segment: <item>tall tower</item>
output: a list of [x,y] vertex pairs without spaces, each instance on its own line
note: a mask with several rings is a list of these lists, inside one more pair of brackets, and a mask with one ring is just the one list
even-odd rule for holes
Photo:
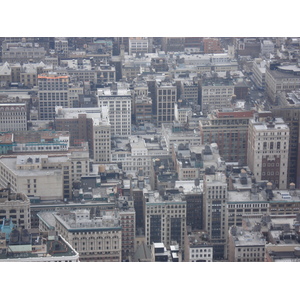
[[226,248],[228,236],[228,220],[226,205],[228,197],[227,194],[227,186],[226,177],[224,173],[220,172],[216,172],[215,174],[209,175],[204,175],[204,186],[203,201],[204,199],[205,228],[210,238],[210,241],[213,246],[213,256],[214,260],[227,259],[227,248]]
[[288,127],[281,118],[274,118],[270,116],[264,117],[259,115],[249,121],[248,146],[248,152],[247,162],[250,169],[257,180],[265,180],[269,181],[279,189],[287,189],[288,156],[289,150],[289,139],[290,131]]

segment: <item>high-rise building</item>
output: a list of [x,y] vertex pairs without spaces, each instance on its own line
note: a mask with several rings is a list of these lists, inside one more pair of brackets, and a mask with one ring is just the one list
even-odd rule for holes
[[158,127],[159,127],[164,123],[168,123],[172,122],[175,118],[175,104],[177,101],[177,90],[176,86],[169,82],[158,82],[156,83],[155,92],[155,101],[151,102],[153,103],[153,111],[155,118],[155,122]]
[[38,75],[38,87],[39,109],[39,119],[44,120],[55,120],[55,106],[61,106],[66,108],[70,107],[69,92],[69,76],[64,75],[60,76],[55,73],[50,73],[46,74],[42,74]]
[[129,136],[131,133],[131,111],[132,103],[131,94],[129,88],[126,86],[115,84],[109,88],[97,89],[98,102],[98,106],[101,108],[105,106],[108,107],[109,120],[111,125],[111,135],[116,137],[125,136]]
[[289,146],[288,153],[288,173],[287,180],[288,184],[293,183],[295,184],[298,190],[300,187],[300,147],[299,143],[300,125],[299,121],[300,119],[300,97],[299,90],[288,93],[284,92],[280,94],[280,105],[272,108],[272,112],[275,117],[282,118],[288,126],[290,130]]
[[158,192],[150,192],[147,196],[146,202],[145,213],[146,217],[145,224],[145,234],[147,245],[151,245],[153,243],[164,243],[168,248],[171,244],[171,242],[176,241],[182,248],[184,244],[184,238],[186,227],[186,201],[184,201],[179,197],[170,197],[166,195],[164,200],[161,196],[160,197]]
[[289,144],[290,132],[289,128],[281,118],[273,118],[270,112],[268,112],[259,114],[249,121],[247,163],[256,180],[268,180],[278,188],[283,189],[287,189],[288,156],[289,150]]
[[227,214],[227,210],[226,208],[228,196],[227,193],[227,186],[226,177],[224,173],[220,172],[216,172],[215,174],[205,175],[203,185],[203,193],[204,209],[205,219],[204,223],[210,242],[213,247],[213,256],[214,260],[221,260],[227,258],[227,245],[228,235]]

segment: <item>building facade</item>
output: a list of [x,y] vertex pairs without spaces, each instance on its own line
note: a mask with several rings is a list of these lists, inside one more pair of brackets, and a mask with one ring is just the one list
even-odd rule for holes
[[277,187],[284,190],[287,186],[288,159],[289,145],[289,139],[290,131],[288,127],[281,118],[274,118],[270,117],[256,117],[249,121],[248,146],[248,152],[247,164],[257,180],[266,180],[271,182]]
[[66,107],[70,107],[69,94],[69,76],[64,75],[60,76],[55,73],[51,73],[47,74],[42,74],[38,75],[38,88],[39,110],[39,119],[44,120],[55,120],[55,107],[58,106]]

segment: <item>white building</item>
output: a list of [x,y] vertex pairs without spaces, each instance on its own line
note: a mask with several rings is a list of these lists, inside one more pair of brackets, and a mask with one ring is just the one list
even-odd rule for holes
[[111,88],[97,89],[98,102],[98,106],[101,108],[107,105],[109,112],[109,119],[111,126],[111,136],[123,137],[131,134],[131,114],[132,100],[131,93],[127,86],[123,87],[122,85],[115,85]]
[[144,37],[133,37],[129,38],[129,55],[136,54],[148,53],[149,51],[149,46],[150,46],[148,38]]
[[140,137],[132,136],[129,138],[130,150],[117,149],[111,152],[111,162],[115,163],[120,162],[122,163],[122,170],[126,172],[135,175],[141,168],[145,176],[149,176],[151,169],[151,164],[152,156],[150,155],[144,139]]

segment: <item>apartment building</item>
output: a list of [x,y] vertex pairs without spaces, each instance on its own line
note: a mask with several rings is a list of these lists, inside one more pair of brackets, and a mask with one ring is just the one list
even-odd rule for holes
[[281,118],[274,118],[266,113],[265,116],[256,116],[249,121],[248,144],[248,151],[247,164],[257,180],[266,180],[271,182],[278,188],[283,189],[287,188],[288,155],[289,149],[289,145],[290,131],[288,127]]
[[56,73],[51,73],[46,74],[42,74],[38,75],[38,88],[39,110],[39,119],[44,120],[55,120],[55,106],[61,106],[66,108],[70,107],[69,92],[69,76],[65,75],[60,76]]

